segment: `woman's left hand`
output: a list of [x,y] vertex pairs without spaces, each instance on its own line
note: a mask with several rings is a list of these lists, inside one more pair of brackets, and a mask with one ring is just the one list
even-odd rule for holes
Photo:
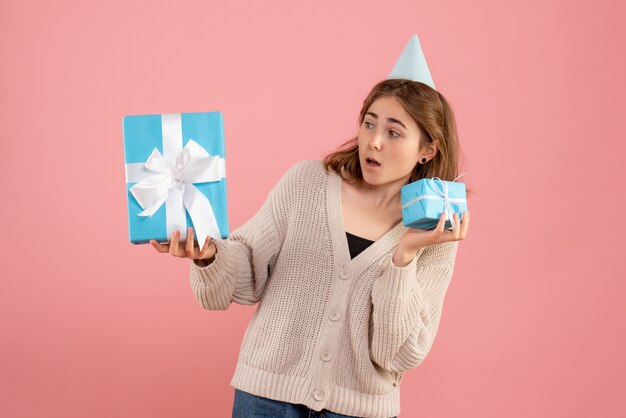
[[460,221],[457,212],[454,213],[454,227],[450,230],[444,229],[446,218],[445,212],[442,213],[435,229],[431,230],[412,228],[408,229],[401,239],[393,259],[395,265],[401,267],[408,265],[419,249],[434,244],[462,240],[466,237],[469,227],[470,219],[468,211],[463,212],[463,221]]

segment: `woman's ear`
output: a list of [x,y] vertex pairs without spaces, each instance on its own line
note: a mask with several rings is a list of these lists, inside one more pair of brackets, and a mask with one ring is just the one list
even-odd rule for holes
[[427,147],[420,153],[420,160],[425,157],[429,161],[433,159],[437,152],[437,148],[434,141],[429,143]]

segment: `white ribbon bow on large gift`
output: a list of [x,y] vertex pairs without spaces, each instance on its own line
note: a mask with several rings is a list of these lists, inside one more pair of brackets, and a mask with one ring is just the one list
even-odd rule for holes
[[[431,187],[437,195],[422,195],[413,199],[402,206],[403,209],[421,200],[427,199],[428,200],[444,200],[444,210],[446,214],[446,220],[449,220],[453,229],[455,225],[453,216],[454,212],[450,206],[450,202],[461,203],[466,202],[466,199],[462,198],[450,198],[448,185],[438,177],[434,177],[430,179]],[[467,173],[463,173],[454,179],[453,182],[455,181]],[[435,182],[436,179],[438,183]]]
[[196,142],[190,139],[182,150],[182,128],[180,114],[162,114],[163,147],[164,156],[155,148],[145,163],[131,163],[126,165],[127,182],[138,182],[129,189],[137,201],[144,210],[137,216],[152,216],[165,202],[166,206],[166,227],[168,241],[175,229],[180,230],[180,240],[186,239],[187,233],[186,211],[188,211],[194,227],[199,246],[202,247],[207,237],[222,240],[211,204],[207,197],[192,184],[219,181],[225,176],[224,159],[218,156],[210,156],[208,152]]

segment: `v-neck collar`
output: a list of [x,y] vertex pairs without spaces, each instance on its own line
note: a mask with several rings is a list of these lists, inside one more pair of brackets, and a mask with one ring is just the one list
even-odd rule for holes
[[327,209],[331,231],[331,236],[337,256],[336,259],[339,263],[340,267],[350,266],[353,274],[357,275],[365,268],[375,260],[391,249],[395,250],[404,231],[409,229],[403,225],[402,221],[399,222],[355,257],[351,259],[348,245],[343,217],[341,194],[342,177],[339,174],[331,170],[329,174],[327,186]]

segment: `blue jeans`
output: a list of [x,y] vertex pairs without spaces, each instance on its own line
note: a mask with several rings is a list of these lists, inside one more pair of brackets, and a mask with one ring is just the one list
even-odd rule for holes
[[319,412],[311,409],[304,405],[300,404],[294,404],[286,402],[269,399],[245,392],[235,388],[234,405],[233,404],[232,418],[355,418],[353,417],[336,413],[323,409]]

